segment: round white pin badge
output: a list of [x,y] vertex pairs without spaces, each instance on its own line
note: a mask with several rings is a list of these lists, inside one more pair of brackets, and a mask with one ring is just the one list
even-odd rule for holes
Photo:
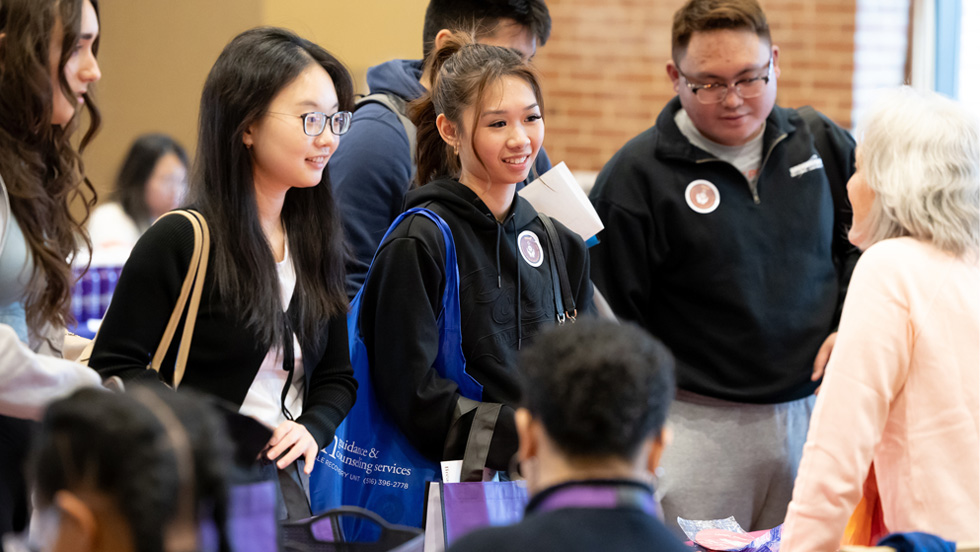
[[685,199],[689,207],[696,212],[702,214],[707,214],[712,212],[720,205],[720,194],[718,188],[712,183],[706,180],[701,179],[690,182],[685,191]]
[[522,257],[529,265],[535,268],[541,266],[543,259],[543,251],[539,240],[535,233],[531,231],[522,231],[518,237],[518,247]]

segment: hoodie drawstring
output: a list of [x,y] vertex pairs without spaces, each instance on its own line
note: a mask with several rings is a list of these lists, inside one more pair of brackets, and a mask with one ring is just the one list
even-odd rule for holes
[[501,268],[500,261],[500,246],[502,231],[502,224],[496,223],[497,228],[496,251],[496,263],[497,279],[498,289],[502,288]]
[[[520,243],[517,244],[516,252],[515,265],[517,274],[516,295],[515,301],[516,309],[518,344],[518,350],[521,350],[522,342],[522,317],[521,296],[520,257]],[[517,236],[517,230],[515,217],[511,217],[512,226],[514,230],[514,235]]]

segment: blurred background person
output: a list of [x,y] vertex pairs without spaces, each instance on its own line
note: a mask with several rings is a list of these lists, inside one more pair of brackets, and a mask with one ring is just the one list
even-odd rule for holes
[[980,541],[980,348],[980,260],[980,119],[961,105],[937,94],[904,88],[887,94],[859,126],[856,171],[847,185],[855,219],[848,238],[864,252],[855,270],[844,306],[838,337],[816,405],[783,531],[782,552],[837,551],[847,522],[859,501],[872,463],[885,525],[890,532],[923,531],[952,541]]
[[520,441],[517,457],[531,496],[523,521],[513,526],[485,529],[463,537],[449,549],[453,552],[520,550],[545,550],[688,551],[661,522],[650,479],[670,438],[664,423],[675,392],[673,355],[661,342],[637,326],[590,319],[552,329],[521,353],[520,365],[524,378],[522,407],[517,410],[516,420]]
[[92,213],[87,224],[93,251],[92,260],[95,265],[123,264],[139,237],[159,216],[178,207],[184,198],[187,187],[188,158],[183,147],[172,138],[163,134],[145,134],[133,142],[117,176],[114,189],[108,201],[98,206]]
[[83,255],[74,263],[74,271],[77,278],[72,297],[72,312],[78,324],[69,328],[71,332],[90,339],[95,336],[110,302],[123,267],[141,234],[161,215],[178,207],[183,200],[187,187],[188,160],[184,148],[168,136],[161,134],[148,134],[138,138],[132,145],[116,179],[116,186],[108,201],[98,206],[92,213],[86,226],[92,245],[91,258]]

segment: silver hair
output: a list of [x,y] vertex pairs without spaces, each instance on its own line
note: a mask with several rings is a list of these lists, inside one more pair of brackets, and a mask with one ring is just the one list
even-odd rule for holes
[[980,118],[959,103],[938,94],[903,87],[886,92],[858,127],[861,169],[869,187],[875,194],[868,216],[852,229],[852,236],[858,235],[861,249],[888,238],[907,236],[929,242],[938,248],[958,256],[976,256],[980,250]]

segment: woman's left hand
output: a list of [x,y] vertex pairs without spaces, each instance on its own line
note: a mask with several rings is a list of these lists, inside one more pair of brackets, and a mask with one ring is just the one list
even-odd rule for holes
[[319,449],[315,440],[306,428],[302,425],[292,421],[284,421],[275,429],[271,438],[267,444],[265,453],[268,459],[277,460],[276,464],[279,469],[283,469],[303,455],[305,461],[304,472],[310,475]]

